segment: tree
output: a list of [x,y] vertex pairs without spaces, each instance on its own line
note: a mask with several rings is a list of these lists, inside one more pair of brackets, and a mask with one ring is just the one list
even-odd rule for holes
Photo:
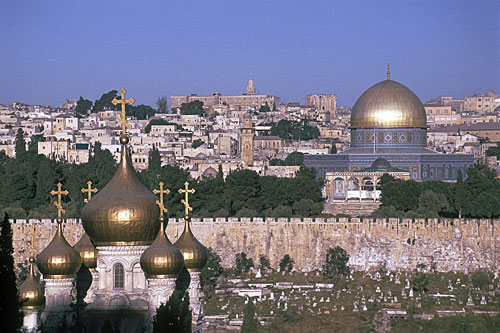
[[22,157],[26,152],[26,143],[24,137],[24,130],[23,132],[22,128],[19,128],[16,135],[15,142],[15,148],[16,158]]
[[14,269],[14,264],[12,240],[13,234],[8,215],[5,213],[4,218],[1,224],[0,241],[0,314],[0,326],[4,332],[17,332],[17,330],[21,328],[23,315],[20,308],[21,307],[21,303],[18,297],[18,290],[16,284],[16,277]]
[[428,290],[427,285],[428,287],[429,282],[428,275],[420,271],[417,271],[412,281],[413,290],[419,292],[426,293]]
[[161,169],[161,165],[162,161],[161,160],[161,156],[158,150],[153,145],[153,149],[149,152],[148,161],[148,170],[149,170],[154,173],[157,174],[159,173]]
[[45,140],[45,138],[43,134],[35,134],[31,136],[30,141],[28,145],[28,151],[35,152],[37,155],[38,153],[38,142],[44,142]]
[[193,102],[186,103],[182,103],[180,110],[181,114],[186,115],[196,115],[200,116],[200,117],[204,115],[203,102],[199,101],[191,101]]
[[121,96],[117,96],[118,92],[117,90],[112,90],[102,95],[101,95],[100,99],[99,99],[94,102],[94,106],[92,109],[93,112],[99,112],[105,110],[121,110],[121,107],[118,103],[116,106],[111,103],[114,98],[121,99]]
[[280,270],[280,272],[285,272],[283,271],[290,272],[293,270],[294,261],[290,256],[289,254],[285,254],[279,264]]
[[200,139],[197,139],[193,141],[192,144],[192,148],[195,149],[199,147],[205,143],[204,141]]
[[465,197],[464,189],[464,185],[463,180],[462,171],[459,167],[457,177],[457,181],[455,185],[455,199],[454,204],[455,208],[458,212],[459,218],[463,217],[462,216],[462,208],[464,204],[464,195]]
[[327,250],[325,263],[322,268],[322,273],[324,277],[332,280],[337,281],[340,276],[345,276],[350,273],[350,269],[347,264],[349,260],[349,256],[345,250],[339,246],[334,247]]
[[236,270],[237,274],[241,275],[243,273],[248,273],[250,269],[250,268],[254,267],[253,259],[251,258],[247,258],[247,257],[246,253],[242,252],[236,255]]
[[330,151],[330,154],[337,154],[337,148],[335,143],[333,143]]
[[84,99],[81,95],[76,105],[75,112],[75,113],[77,117],[81,117],[85,116],[91,111],[93,103],[92,102],[92,101]]
[[260,327],[260,323],[258,319],[258,318],[255,317],[255,306],[254,304],[250,299],[248,303],[245,307],[243,311],[244,318],[243,319],[243,323],[241,328],[241,332],[246,333],[254,333],[258,331]]
[[202,269],[200,275],[201,288],[215,288],[217,279],[223,271],[221,264],[221,258],[212,248],[208,248],[208,258],[207,263]]
[[191,311],[189,308],[189,293],[176,289],[165,304],[160,305],[153,320],[153,333],[174,332],[191,332],[191,324],[192,316]]
[[262,254],[261,254],[259,258],[259,269],[260,267],[261,271],[265,271],[269,269],[270,269],[270,261],[268,257],[266,255]]
[[424,214],[428,218],[437,216],[440,211],[448,206],[448,202],[444,194],[440,193],[438,194],[431,190],[426,190],[420,195],[418,203],[419,204],[418,211]]
[[156,102],[156,104],[159,113],[167,113],[168,109],[168,105],[166,96],[162,96],[161,98],[160,96]]
[[265,102],[265,104],[261,105],[259,109],[259,112],[270,112],[271,110],[269,106],[268,102]]
[[150,106],[142,104],[135,106],[127,104],[126,107],[126,115],[129,116],[133,116],[140,120],[145,120],[155,115],[156,111]]

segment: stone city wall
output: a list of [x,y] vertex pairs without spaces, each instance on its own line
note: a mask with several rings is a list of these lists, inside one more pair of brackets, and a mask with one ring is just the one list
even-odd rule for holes
[[[349,265],[356,270],[376,269],[384,266],[389,270],[410,270],[421,262],[429,267],[433,266],[440,271],[486,270],[497,271],[500,258],[500,220],[490,220],[408,219],[379,219],[315,218],[282,218],[278,219],[268,218],[221,218],[213,219],[192,219],[192,230],[197,239],[207,247],[211,247],[221,256],[223,267],[233,267],[237,253],[244,252],[255,260],[257,265],[259,255],[264,254],[270,258],[272,266],[276,268],[284,255],[289,254],[295,261],[295,267],[299,270],[306,271],[321,268],[327,250],[338,245],[345,249],[350,257]],[[16,261],[21,262],[29,257],[26,234],[29,230],[29,222],[41,225],[41,235],[37,237],[36,247],[39,252],[48,244],[56,230],[55,220],[17,220],[12,222],[14,234],[14,245]],[[83,231],[80,221],[69,218],[65,224],[64,233],[71,245],[77,242]],[[167,229],[168,236],[173,242],[179,237],[184,228],[183,219],[170,219]]]

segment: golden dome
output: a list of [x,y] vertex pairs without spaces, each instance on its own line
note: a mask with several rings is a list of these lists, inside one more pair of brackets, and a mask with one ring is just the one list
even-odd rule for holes
[[140,263],[142,269],[148,278],[160,278],[177,277],[184,265],[184,261],[182,253],[171,243],[165,233],[162,222],[162,226],[154,242],[141,254]]
[[19,288],[19,296],[22,302],[23,300],[22,307],[25,309],[34,309],[40,307],[44,302],[44,293],[43,288],[38,280],[35,276],[34,271],[34,258],[30,257],[29,261],[30,265],[29,272],[25,280]]
[[352,109],[351,118],[351,128],[426,128],[426,113],[423,105],[419,98],[407,87],[395,81],[389,79],[380,82],[367,89],[359,98]]
[[59,278],[73,278],[81,266],[82,260],[78,252],[68,243],[64,237],[62,229],[62,223],[58,221],[57,231],[49,245],[38,255],[37,261],[37,265],[44,278],[58,279]]
[[74,245],[74,249],[78,251],[83,262],[82,262],[87,268],[91,269],[95,269],[97,266],[97,258],[98,250],[94,246],[91,241],[88,235],[84,233],[78,242]]
[[137,178],[126,150],[126,146],[122,145],[121,161],[115,174],[109,183],[90,200],[84,207],[82,211],[82,223],[85,230],[96,246],[150,245],[157,234],[160,227],[158,222],[159,214],[156,204],[157,197],[146,188]]
[[191,231],[188,219],[185,219],[185,227],[184,231],[174,245],[183,255],[184,259],[184,263],[188,271],[200,271],[204,267],[207,262],[208,258],[208,251],[194,236]]

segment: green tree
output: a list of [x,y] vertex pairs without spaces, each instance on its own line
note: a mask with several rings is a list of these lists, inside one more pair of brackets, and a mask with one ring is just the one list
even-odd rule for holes
[[204,115],[203,102],[199,101],[191,101],[193,102],[186,103],[182,103],[180,110],[181,114],[186,115],[196,115],[200,116],[200,117]]
[[195,149],[199,147],[205,143],[204,141],[200,139],[197,139],[193,141],[192,144],[192,148]]
[[44,142],[45,140],[45,138],[43,134],[35,134],[31,136],[30,141],[28,145],[28,151],[34,152],[34,153],[38,154],[38,142]]
[[145,120],[155,115],[156,111],[150,106],[142,104],[135,106],[131,106],[127,104],[126,107],[126,115],[129,116],[133,116],[137,118],[139,120]]
[[280,272],[291,272],[293,268],[294,262],[293,258],[291,258],[289,254],[285,254],[279,264],[280,270]]
[[337,154],[337,148],[335,144],[336,143],[333,143],[330,151],[330,154]]
[[92,101],[84,99],[81,95],[80,98],[77,102],[75,110],[75,113],[77,117],[83,117],[87,115],[91,110],[93,105]]
[[419,205],[417,210],[421,212],[428,218],[433,217],[437,217],[440,211],[448,206],[448,202],[444,194],[440,193],[438,194],[431,190],[425,190],[420,196],[418,201]]
[[162,96],[157,99],[156,104],[159,113],[167,113],[168,109],[168,105],[166,96]]
[[455,208],[458,212],[458,215],[460,219],[462,216],[462,208],[464,204],[464,196],[465,196],[463,179],[462,172],[462,171],[459,167],[457,177],[457,181],[455,185],[455,197],[454,204]]
[[248,303],[244,308],[243,313],[244,316],[243,320],[243,324],[241,328],[241,332],[244,333],[254,333],[258,332],[258,331],[261,326],[259,321],[255,316],[255,306],[251,299]]
[[241,252],[236,255],[236,273],[240,275],[245,272],[245,274],[249,272],[250,268],[254,267],[253,259],[251,258],[247,258],[247,257],[246,253],[242,252]]
[[158,149],[157,148],[153,146],[149,153],[148,160],[148,170],[156,174],[160,173],[161,169],[161,165],[162,161],[161,160],[161,156]]
[[208,257],[207,264],[203,267],[201,271],[200,276],[201,287],[207,290],[214,289],[217,283],[217,279],[223,271],[221,264],[221,258],[212,248],[208,248]]
[[259,269],[260,267],[261,271],[265,271],[269,269],[270,269],[270,261],[268,257],[266,255],[262,254],[259,257]]
[[265,104],[261,105],[259,109],[259,112],[269,112],[271,111],[271,107],[270,109],[268,102],[265,102]]
[[4,218],[1,224],[0,241],[0,285],[2,286],[0,289],[0,326],[4,332],[14,333],[21,328],[23,315],[20,308],[21,304],[18,295],[18,290],[16,284],[16,277],[14,269],[14,264],[12,240],[13,234],[8,215],[5,213]]
[[94,102],[94,107],[92,108],[92,112],[98,112],[106,110],[121,110],[121,106],[118,104],[119,105],[114,105],[113,106],[112,101],[114,98],[121,99],[121,96],[118,96],[118,91],[116,90],[112,90],[102,95],[99,99]]
[[182,332],[186,333],[191,332],[191,327],[192,315],[189,306],[189,293],[176,289],[165,304],[160,305],[153,320],[153,333],[176,332]]
[[304,141],[318,138],[320,136],[319,129],[316,127],[308,125],[307,121],[299,122],[298,121],[280,120],[277,124],[273,124],[271,130],[271,135],[276,135],[285,140],[289,140]]
[[487,149],[486,154],[488,156],[496,156],[498,160],[499,158],[500,160],[500,142],[497,142],[497,146],[490,147]]
[[322,267],[322,273],[325,278],[335,280],[333,281],[338,281],[339,277],[348,275],[350,273],[350,269],[348,265],[349,256],[345,250],[339,246],[334,247],[327,250],[325,263]]
[[428,291],[429,280],[428,275],[420,271],[417,271],[414,276],[412,280],[412,286],[414,291],[425,293]]
[[24,138],[24,131],[21,129],[23,128],[19,128],[16,135],[15,142],[15,148],[16,158],[20,158],[21,157],[26,153],[26,142]]

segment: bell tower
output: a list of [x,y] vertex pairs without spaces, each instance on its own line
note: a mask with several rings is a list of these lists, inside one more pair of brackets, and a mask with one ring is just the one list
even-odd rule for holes
[[247,113],[243,117],[243,125],[241,129],[240,138],[240,149],[241,159],[246,166],[253,165],[253,144],[254,132],[251,115]]
[[255,95],[256,93],[255,85],[254,84],[253,79],[250,79],[247,86],[246,90],[246,94],[249,95]]

